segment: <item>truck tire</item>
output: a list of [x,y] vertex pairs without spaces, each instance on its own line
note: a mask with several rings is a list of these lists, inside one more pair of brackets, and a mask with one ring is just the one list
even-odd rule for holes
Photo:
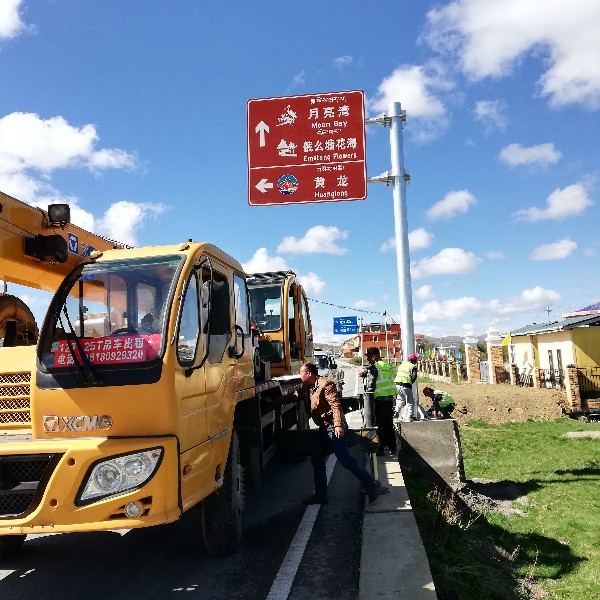
[[8,558],[16,554],[20,549],[24,541],[25,541],[26,535],[7,535],[5,536],[0,536],[0,559]]
[[5,339],[6,329],[6,322],[13,321],[30,324],[36,339],[37,337],[37,327],[35,319],[30,309],[23,301],[16,297],[11,295],[2,295],[0,298],[0,337]]
[[243,475],[240,463],[240,453],[238,435],[233,430],[230,446],[222,487],[215,491],[202,502],[202,521],[204,542],[209,555],[216,556],[230,554],[235,551],[241,540],[241,515],[243,507]]

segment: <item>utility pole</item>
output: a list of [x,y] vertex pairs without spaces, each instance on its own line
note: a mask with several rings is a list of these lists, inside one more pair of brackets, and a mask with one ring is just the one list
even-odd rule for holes
[[391,169],[378,176],[367,179],[371,183],[378,183],[393,184],[394,218],[400,310],[400,319],[402,342],[402,351],[403,361],[407,360],[409,355],[415,353],[415,346],[411,280],[406,201],[406,183],[411,179],[404,169],[404,161],[402,139],[402,130],[403,124],[406,120],[406,112],[402,110],[400,102],[394,102],[389,105],[388,113],[371,119],[366,119],[366,124],[380,124],[384,126],[390,125]]

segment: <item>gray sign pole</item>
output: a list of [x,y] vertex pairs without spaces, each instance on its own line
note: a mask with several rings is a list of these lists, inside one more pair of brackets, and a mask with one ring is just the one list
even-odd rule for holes
[[366,120],[366,124],[379,124],[390,127],[391,165],[391,171],[387,171],[378,176],[368,179],[368,183],[384,183],[388,185],[393,184],[393,191],[395,234],[400,311],[403,361],[407,360],[409,355],[415,353],[415,346],[410,265],[406,200],[406,183],[410,178],[404,167],[402,132],[403,124],[406,120],[406,112],[402,110],[399,101],[389,104],[388,114]]
[[[384,183],[393,187],[394,217],[400,312],[400,319],[402,342],[402,360],[407,361],[409,356],[416,352],[415,344],[413,314],[407,215],[406,200],[406,183],[410,178],[404,167],[402,132],[403,124],[406,120],[406,112],[402,110],[400,102],[394,102],[389,105],[388,113],[371,119],[367,119],[366,124],[381,124],[385,127],[389,124],[390,128],[391,170],[383,173],[376,177],[367,180],[372,183]],[[413,387],[414,402],[413,417],[419,420],[421,413],[419,406],[418,396],[416,383]]]
[[391,162],[393,182],[393,194],[397,266],[400,308],[403,360],[407,361],[409,355],[415,353],[415,346],[409,248],[406,197],[406,182],[407,178],[404,168],[404,162],[402,136],[403,123],[406,119],[406,112],[401,110],[401,105],[398,101],[389,105],[389,115],[392,119],[390,129]]

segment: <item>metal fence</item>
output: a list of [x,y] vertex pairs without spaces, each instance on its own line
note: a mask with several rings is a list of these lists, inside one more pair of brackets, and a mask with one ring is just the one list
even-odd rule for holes
[[517,385],[523,387],[533,387],[534,383],[532,374],[529,374],[522,373],[517,376]]
[[596,366],[592,367],[586,367],[577,369],[579,387],[581,399],[585,399],[600,398],[600,366]]
[[565,385],[564,380],[564,374],[562,370],[558,369],[540,369],[540,379],[542,387],[564,389]]

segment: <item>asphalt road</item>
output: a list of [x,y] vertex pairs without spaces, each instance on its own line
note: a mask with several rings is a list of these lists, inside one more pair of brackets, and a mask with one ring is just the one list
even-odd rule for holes
[[[85,599],[160,599],[192,596],[204,600],[218,599],[323,600],[357,599],[358,588],[361,530],[365,498],[360,493],[359,482],[336,463],[331,477],[328,506],[307,508],[317,515],[305,549],[299,551],[293,542],[307,510],[300,501],[312,492],[312,468],[307,458],[297,461],[272,460],[266,468],[261,488],[246,490],[243,544],[234,555],[223,558],[208,558],[202,540],[200,510],[194,509],[187,513],[177,523],[126,532],[78,533],[28,537],[18,556],[0,562],[0,599]],[[282,573],[292,583],[289,592],[279,584],[282,564],[291,551],[300,556],[296,574]],[[361,447],[354,447],[350,450],[360,459]]]

